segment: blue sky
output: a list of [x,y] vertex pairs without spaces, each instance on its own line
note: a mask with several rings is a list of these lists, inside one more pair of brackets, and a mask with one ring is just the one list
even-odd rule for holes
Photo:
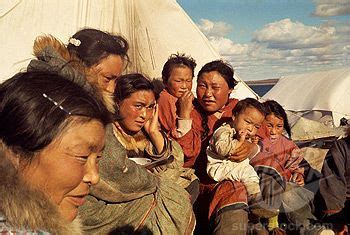
[[176,0],[182,7],[207,37],[212,44],[226,60],[231,62],[237,72],[243,80],[253,80],[275,78],[291,74],[331,69],[350,66],[350,0],[226,0]]

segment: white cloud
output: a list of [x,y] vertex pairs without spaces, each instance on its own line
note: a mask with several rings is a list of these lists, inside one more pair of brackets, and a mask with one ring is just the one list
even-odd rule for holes
[[[224,30],[219,33],[214,33],[215,23],[209,20],[205,23],[201,22],[202,28],[207,25],[205,33],[213,46],[225,59],[231,63],[240,77],[246,80],[276,78],[296,73],[326,69],[332,69],[338,67],[343,67],[350,62],[350,37],[348,36],[350,31],[350,22],[340,23],[334,20],[325,22],[319,26],[309,26],[299,22],[294,22],[289,19],[284,19],[279,21],[270,23],[264,26],[259,30],[255,32],[254,37],[250,43],[236,43],[232,40],[224,36]],[[221,21],[225,25],[229,25]]]
[[202,19],[201,18],[200,23],[198,26],[201,31],[207,36],[210,37],[210,36],[219,37],[223,37],[230,33],[232,30],[232,26],[229,24],[225,22],[220,22],[222,21],[217,22],[211,21],[207,19]]
[[253,41],[260,43],[266,44],[267,48],[286,49],[295,49],[317,47],[322,47],[330,44],[335,37],[335,28],[330,26],[322,26],[318,27],[312,26],[307,26],[299,22],[293,22],[289,19],[284,19],[279,21],[267,24],[260,30],[254,33]]
[[350,14],[350,0],[314,0],[315,6],[316,4],[315,12],[313,12],[313,15],[321,17],[336,16],[342,15],[346,15]]

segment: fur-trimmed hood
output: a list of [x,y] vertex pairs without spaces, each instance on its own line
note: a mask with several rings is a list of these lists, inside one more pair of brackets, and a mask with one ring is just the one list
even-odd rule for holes
[[85,66],[83,62],[74,55],[71,55],[65,45],[53,36],[49,35],[37,37],[34,43],[33,52],[37,59],[33,59],[28,66],[28,71],[47,71],[56,73],[74,82],[93,94],[102,101],[110,112],[114,113],[114,103],[112,95],[108,92],[104,91],[98,84],[97,79],[97,74],[93,71]]
[[42,192],[31,188],[27,185],[18,177],[18,173],[14,166],[5,156],[0,148],[0,177],[1,181],[0,188],[0,217],[4,217],[5,221],[0,221],[0,233],[5,230],[16,231],[41,231],[53,234],[82,234],[82,231],[80,227],[80,221],[77,219],[71,223],[66,223],[61,217],[57,209],[57,206],[50,201]]

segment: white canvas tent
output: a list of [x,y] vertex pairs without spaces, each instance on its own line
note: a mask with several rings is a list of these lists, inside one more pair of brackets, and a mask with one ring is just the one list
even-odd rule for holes
[[331,112],[335,126],[339,126],[340,120],[343,117],[350,119],[350,69],[345,68],[343,69],[339,69],[324,71],[282,77],[278,82],[268,93],[263,96],[264,100],[272,99],[278,102],[287,110],[302,112],[303,111],[310,111],[314,110]]
[[[197,70],[207,62],[220,58],[219,54],[213,49],[209,42],[175,0],[52,0],[1,0],[0,9],[0,49],[1,53],[0,64],[0,81],[6,79],[19,70],[25,68],[31,58],[33,40],[40,34],[50,34],[65,42],[79,29],[86,27],[91,27],[125,36],[129,42],[131,47],[129,53],[132,63],[128,70],[135,72],[141,72],[152,78],[160,78],[162,67],[169,55],[177,52],[189,54],[197,60]],[[240,82],[233,96],[238,98],[257,97],[255,93],[236,75],[236,79]]]

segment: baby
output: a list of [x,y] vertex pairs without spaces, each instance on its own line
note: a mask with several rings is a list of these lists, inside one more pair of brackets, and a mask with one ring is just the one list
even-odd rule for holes
[[224,180],[241,181],[245,185],[248,195],[248,199],[252,213],[260,217],[268,218],[273,216],[279,212],[273,209],[264,209],[268,207],[261,200],[261,196],[259,182],[259,178],[253,167],[249,164],[249,160],[255,156],[260,150],[257,144],[248,158],[241,162],[234,162],[229,159],[242,144],[245,140],[252,141],[257,131],[261,126],[265,118],[265,110],[263,104],[256,100],[251,98],[246,98],[246,99],[239,101],[233,110],[233,115],[230,123],[225,123],[214,132],[207,149],[208,160],[207,169],[208,175],[218,182]]

